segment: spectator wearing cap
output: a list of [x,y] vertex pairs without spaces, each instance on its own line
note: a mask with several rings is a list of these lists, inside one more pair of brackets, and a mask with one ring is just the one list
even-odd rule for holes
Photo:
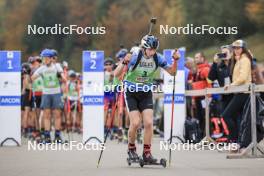
[[[246,46],[246,43],[242,40],[236,40],[236,41],[232,43],[233,53],[233,58],[231,62],[232,78],[232,83],[228,85],[224,86],[226,91],[228,89],[230,85],[233,86],[239,86],[243,85],[250,84],[252,80],[251,70],[252,66],[252,56],[249,52]],[[229,131],[228,139],[232,142],[237,142],[238,134],[238,127],[237,123],[239,115],[239,112],[242,112],[247,99],[248,99],[249,95],[245,93],[236,93],[228,104],[223,113],[222,112],[222,116],[226,122],[228,127]]]

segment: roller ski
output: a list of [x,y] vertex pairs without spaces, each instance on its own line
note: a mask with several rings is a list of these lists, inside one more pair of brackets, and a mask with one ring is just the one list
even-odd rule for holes
[[128,149],[128,155],[127,162],[130,167],[132,163],[139,163],[139,157],[137,153],[136,152],[136,148],[132,148],[134,149]]
[[159,161],[152,156],[151,153],[146,153],[148,154],[143,154],[143,156],[139,158],[139,163],[140,167],[144,167],[146,165],[160,165],[164,167],[162,168],[166,168],[167,163],[166,159],[163,158],[159,160]]

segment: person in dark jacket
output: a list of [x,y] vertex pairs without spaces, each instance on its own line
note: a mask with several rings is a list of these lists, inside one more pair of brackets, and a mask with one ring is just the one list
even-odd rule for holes
[[[232,80],[231,69],[232,49],[230,45],[225,45],[221,47],[221,53],[219,53],[215,54],[213,63],[209,72],[208,79],[212,81],[218,80],[217,81],[220,87],[224,87],[226,85],[230,84],[231,81],[229,80]],[[231,100],[232,98],[232,94],[228,94],[224,95],[221,95],[221,114],[223,111]]]

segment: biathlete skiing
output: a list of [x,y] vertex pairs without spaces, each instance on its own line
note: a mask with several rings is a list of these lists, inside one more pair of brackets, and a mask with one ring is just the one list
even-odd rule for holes
[[[127,55],[118,65],[114,72],[115,77],[121,76],[124,67],[128,66],[128,70],[126,75],[124,79],[124,92],[126,105],[129,116],[130,123],[128,135],[128,162],[129,166],[132,162],[139,162],[141,166],[149,164],[158,164],[157,159],[153,157],[151,151],[151,147],[153,132],[153,111],[152,86],[154,81],[155,73],[159,67],[160,67],[167,71],[172,77],[177,71],[177,62],[180,57],[179,53],[176,48],[172,56],[173,60],[172,66],[168,64],[161,54],[157,53],[157,50],[159,46],[159,42],[158,38],[154,36],[149,34],[142,38],[141,43],[140,50]],[[138,156],[135,143],[137,130],[140,126],[143,119],[144,133],[144,144],[142,158]],[[164,161],[164,162],[166,167],[166,161]],[[162,162],[160,164],[164,165]]]

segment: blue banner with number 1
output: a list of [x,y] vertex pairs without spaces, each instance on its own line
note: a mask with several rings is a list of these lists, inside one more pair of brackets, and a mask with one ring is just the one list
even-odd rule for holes
[[21,56],[21,52],[19,51],[0,51],[0,72],[19,72],[21,71],[20,60]]

